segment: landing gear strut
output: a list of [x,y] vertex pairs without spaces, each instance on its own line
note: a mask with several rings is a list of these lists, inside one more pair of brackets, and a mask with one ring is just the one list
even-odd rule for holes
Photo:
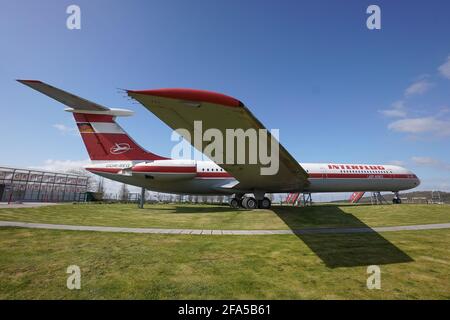
[[392,201],[393,201],[393,204],[400,204],[402,203],[401,199],[399,195],[399,192],[394,192],[395,195]]

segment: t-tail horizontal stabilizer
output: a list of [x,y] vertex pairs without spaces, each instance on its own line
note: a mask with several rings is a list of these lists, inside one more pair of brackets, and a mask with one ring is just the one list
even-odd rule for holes
[[113,108],[109,108],[98,104],[57,88],[38,80],[16,80],[19,82],[30,87],[35,90],[40,92],[58,101],[67,106],[66,111],[75,113],[79,113],[98,114],[114,116],[131,116],[133,113],[133,111],[125,109]]
[[78,128],[91,160],[106,161],[149,161],[167,159],[147,151],[137,144],[119,125],[114,119],[118,116],[129,116],[133,114],[131,110],[121,109],[109,108],[87,100],[42,82],[37,80],[16,80],[66,105],[66,111],[72,112]]

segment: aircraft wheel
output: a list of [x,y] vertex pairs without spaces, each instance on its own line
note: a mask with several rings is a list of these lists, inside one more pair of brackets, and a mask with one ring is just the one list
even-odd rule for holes
[[241,202],[241,206],[244,208],[247,208],[247,200],[250,198],[246,197],[243,197]]
[[258,207],[262,209],[269,209],[271,206],[271,202],[269,198],[265,197],[264,196],[263,200],[260,200],[258,204]]
[[249,209],[256,209],[258,206],[256,199],[252,197],[247,197],[243,199],[242,204],[244,208]]
[[230,201],[230,206],[233,208],[238,208],[240,207],[240,203],[239,199],[235,198],[232,198]]

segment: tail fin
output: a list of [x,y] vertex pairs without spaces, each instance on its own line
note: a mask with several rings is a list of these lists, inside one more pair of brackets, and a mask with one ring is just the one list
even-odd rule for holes
[[168,159],[147,151],[140,146],[116,123],[115,118],[118,116],[128,116],[133,114],[132,111],[121,109],[108,108],[84,99],[36,80],[17,80],[20,82],[62,103],[68,106],[66,110],[73,113],[78,128],[91,160],[113,161],[126,160],[155,160]]
[[152,153],[145,150],[134,141],[115,121],[115,116],[111,115],[80,113],[73,113],[74,117],[83,140],[91,160],[109,160],[113,161],[118,160],[160,160],[165,158]]

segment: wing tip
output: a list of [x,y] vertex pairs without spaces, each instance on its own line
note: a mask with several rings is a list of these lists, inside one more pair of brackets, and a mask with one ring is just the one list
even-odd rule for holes
[[230,96],[223,94],[215,92],[210,91],[193,89],[181,88],[165,88],[163,89],[139,90],[126,90],[128,95],[136,94],[140,95],[155,96],[166,98],[203,102],[206,102],[223,105],[229,107],[243,107],[243,103],[239,100]]
[[41,83],[43,82],[39,80],[27,79],[17,79],[15,80],[23,84],[34,83]]

